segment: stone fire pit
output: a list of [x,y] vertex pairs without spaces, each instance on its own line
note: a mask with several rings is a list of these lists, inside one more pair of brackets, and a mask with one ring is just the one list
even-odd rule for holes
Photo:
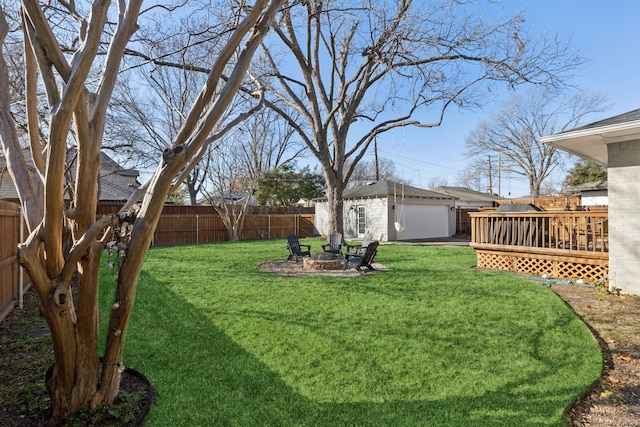
[[342,270],[345,260],[341,257],[337,255],[330,253],[319,253],[315,254],[308,258],[304,258],[303,263],[303,269],[308,270]]

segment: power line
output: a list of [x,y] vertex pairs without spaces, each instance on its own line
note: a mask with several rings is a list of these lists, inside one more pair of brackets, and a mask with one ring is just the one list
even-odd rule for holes
[[409,162],[420,163],[418,164],[423,165],[430,166],[442,169],[447,169],[452,171],[459,172],[463,171],[465,169],[462,169],[450,166],[446,166],[442,164],[434,163],[409,157],[399,155],[396,153],[392,153],[384,150],[378,149],[379,152],[399,158]]

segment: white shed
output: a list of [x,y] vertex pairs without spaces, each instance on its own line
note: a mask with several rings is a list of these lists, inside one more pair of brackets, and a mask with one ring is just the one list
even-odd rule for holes
[[[455,234],[455,198],[404,184],[384,180],[346,190],[343,195],[344,211],[344,239],[359,239],[369,230],[376,240],[389,241],[423,239],[449,237]],[[328,235],[328,204],[326,198],[316,199],[315,210],[315,225],[318,232],[323,235]]]

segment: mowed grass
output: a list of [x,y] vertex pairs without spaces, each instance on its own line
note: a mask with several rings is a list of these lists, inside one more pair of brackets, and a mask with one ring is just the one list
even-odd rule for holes
[[[152,249],[144,265],[126,345],[124,363],[146,374],[160,395],[147,418],[148,426],[563,426],[563,409],[577,398],[601,375],[602,357],[596,342],[576,315],[548,288],[517,277],[475,271],[475,252],[469,248],[381,245],[377,259],[389,269],[355,278],[330,278],[325,276],[281,277],[257,271],[259,262],[286,257],[285,240],[230,243]],[[320,250],[321,239],[305,239],[315,253]]]

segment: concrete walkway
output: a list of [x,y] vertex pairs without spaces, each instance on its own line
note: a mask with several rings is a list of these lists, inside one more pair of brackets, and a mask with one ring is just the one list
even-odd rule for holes
[[451,237],[447,238],[420,239],[413,240],[399,241],[384,243],[391,245],[408,245],[431,246],[469,246],[470,242],[470,238],[466,237],[461,238],[455,237]]

